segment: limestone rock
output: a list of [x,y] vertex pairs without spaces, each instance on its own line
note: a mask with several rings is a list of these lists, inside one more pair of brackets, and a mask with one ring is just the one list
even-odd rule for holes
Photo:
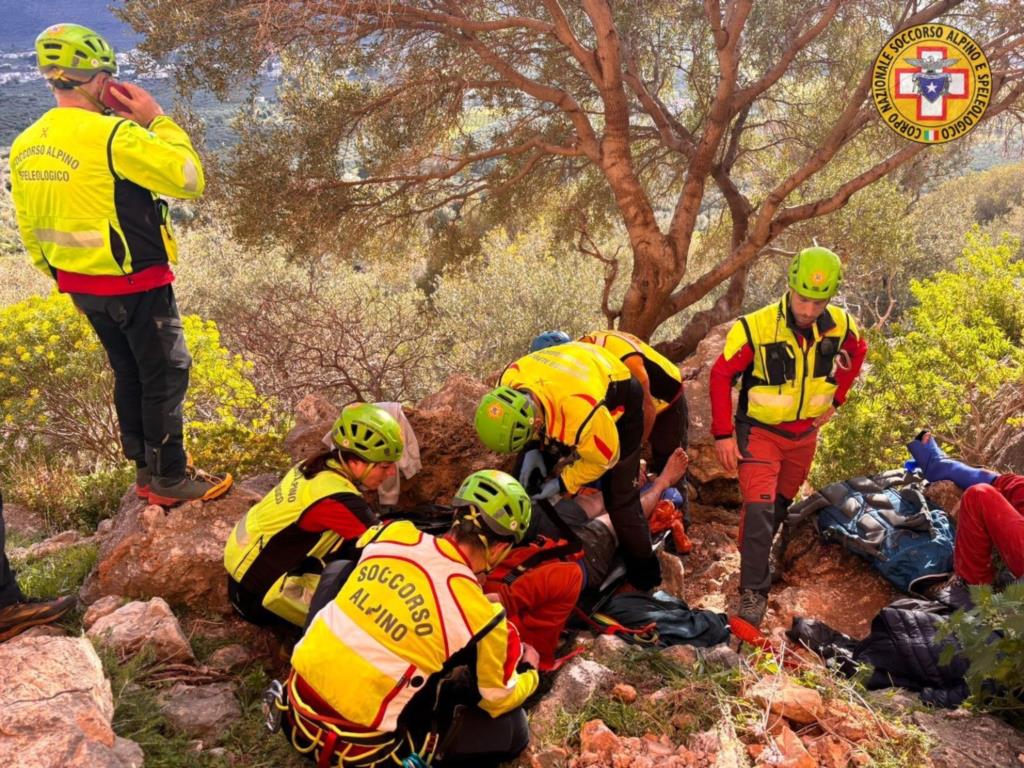
[[[680,365],[685,377],[684,385],[689,415],[688,450],[690,461],[688,471],[698,482],[704,484],[722,478],[736,479],[736,474],[725,471],[718,462],[714,452],[714,439],[711,433],[710,401],[708,392],[710,368],[723,350],[730,322],[714,327],[698,345],[696,351]],[[734,409],[737,396],[734,390]]]
[[125,497],[115,519],[114,530],[101,544],[97,564],[80,593],[84,602],[91,603],[106,595],[121,595],[133,598],[162,597],[170,603],[226,613],[231,612],[227,599],[223,563],[223,549],[230,531],[254,502],[254,494],[231,491],[225,497],[209,502],[189,502],[167,510],[155,505],[147,506],[131,494]]
[[191,737],[213,740],[232,723],[241,717],[241,710],[233,694],[232,686],[228,683],[218,683],[201,686],[190,686],[179,682],[162,695],[160,709],[172,727],[177,731]]
[[912,718],[915,724],[928,734],[934,744],[929,755],[934,768],[959,768],[966,765],[975,768],[1000,768],[1024,764],[1017,757],[1024,752],[1024,735],[1006,723],[990,715],[965,715],[960,709],[953,712],[914,712]]
[[322,452],[325,448],[321,438],[329,431],[340,412],[340,408],[330,402],[321,394],[310,394],[300,400],[296,407],[294,425],[284,440],[284,447],[295,463]]
[[22,635],[0,645],[0,717],[0,765],[36,768],[138,768],[131,742],[116,737],[110,726],[114,707],[109,683],[104,676],[100,661],[90,642],[83,638],[51,637],[26,637]]
[[87,632],[87,636],[115,650],[121,657],[128,657],[137,653],[146,646],[152,646],[158,661],[194,661],[193,652],[176,618],[165,601],[159,597],[146,602],[132,602],[97,620]]
[[699,653],[702,657],[705,663],[713,667],[733,669],[740,667],[740,655],[725,643],[706,649],[700,649]]
[[638,695],[634,686],[621,682],[614,685],[611,691],[611,696],[616,699],[625,703],[631,703],[636,701]]
[[818,691],[798,685],[783,673],[764,677],[748,689],[747,695],[760,705],[769,707],[771,712],[799,724],[807,724],[815,722],[824,712],[822,697]]
[[117,595],[108,595],[101,598],[88,607],[83,616],[83,626],[86,631],[101,618],[112,613],[124,605],[127,601],[124,597]]
[[31,627],[20,634],[23,637],[60,637],[67,636],[67,631],[63,628],[57,625],[51,624],[46,625],[39,625]]
[[589,721],[583,725],[580,732],[581,752],[600,756],[610,760],[611,755],[619,749],[619,738],[600,719]]
[[12,559],[21,561],[32,560],[49,556],[69,548],[89,541],[93,537],[83,537],[77,530],[69,530],[54,535],[42,541],[23,548],[13,548],[7,553]]
[[599,635],[594,640],[592,645],[591,654],[596,661],[605,662],[620,656],[628,650],[630,646],[626,641],[616,635]]
[[675,597],[683,599],[685,591],[685,570],[682,559],[678,556],[661,550],[658,554],[661,567],[662,581],[660,588]]
[[232,644],[218,649],[211,654],[207,661],[207,665],[213,669],[225,672],[233,672],[247,665],[253,658],[251,651],[242,645],[238,644]]
[[23,505],[5,500],[3,508],[3,515],[8,533],[14,533],[29,539],[40,537],[46,532],[46,522],[39,513]]
[[675,663],[686,668],[691,666],[698,660],[698,653],[696,648],[690,645],[680,644],[682,645],[673,645],[661,650],[662,656]]
[[798,736],[788,726],[782,725],[778,733],[772,737],[772,749],[763,751],[760,756],[760,761],[781,768],[818,768],[818,763],[810,754]]
[[113,750],[118,757],[122,762],[124,768],[143,768],[144,764],[144,753],[140,745],[133,741],[117,736],[115,739]]
[[566,711],[577,712],[601,689],[611,684],[615,676],[612,671],[598,662],[581,657],[576,657],[560,670],[553,686],[547,698],[555,701]]
[[520,765],[524,763],[531,768],[566,768],[569,758],[569,752],[564,748],[558,746],[540,745],[535,746],[532,741],[520,761]]

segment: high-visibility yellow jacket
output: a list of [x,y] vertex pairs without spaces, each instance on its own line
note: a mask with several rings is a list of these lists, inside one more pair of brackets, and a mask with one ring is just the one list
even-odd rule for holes
[[408,521],[399,521],[369,529],[357,543],[366,549],[336,598],[317,614],[291,656],[294,670],[324,701],[346,720],[373,730],[394,731],[399,716],[416,693],[457,652],[474,643],[476,647],[476,682],[481,696],[480,707],[495,717],[519,706],[538,686],[536,670],[515,671],[522,652],[519,638],[500,605],[489,601],[462,555],[452,542],[425,534]]
[[787,293],[781,301],[764,307],[740,318],[729,331],[722,355],[726,360],[730,359],[747,343],[753,350],[753,361],[741,384],[741,411],[755,422],[767,425],[777,425],[820,416],[832,406],[837,387],[834,375],[840,350],[848,335],[860,339],[860,332],[854,319],[842,308],[828,305],[825,312],[811,328],[812,337],[802,345],[787,321],[788,297]]
[[561,470],[560,477],[567,491],[574,495],[583,486],[597,479],[619,460],[619,439],[615,423],[622,413],[621,408],[606,403],[610,385],[630,381],[630,370],[613,354],[601,347],[576,341],[540,350],[521,358],[508,366],[502,374],[500,384],[514,388],[528,390],[537,398],[544,412],[545,424],[545,440],[575,450],[579,458]]
[[655,413],[660,413],[669,407],[680,394],[682,387],[680,368],[636,336],[625,332],[612,330],[591,331],[580,337],[579,341],[599,346],[605,348],[623,362],[638,380],[648,382],[648,387],[654,407]]
[[[229,536],[224,551],[224,563],[229,576],[252,593],[264,596],[265,607],[290,621],[302,625],[311,595],[305,595],[302,580],[287,585],[287,574],[308,557],[323,559],[342,543],[342,537],[334,531],[312,532],[299,528],[299,522],[306,511],[323,499],[339,494],[360,494],[355,485],[339,473],[328,469],[307,480],[297,466],[289,471],[278,485],[240,519]],[[300,593],[289,598],[289,588]]]
[[157,264],[176,263],[177,256],[166,205],[157,195],[194,199],[202,194],[205,183],[201,162],[186,133],[168,116],[157,116],[148,130],[130,120],[70,107],[57,107],[48,111],[15,139],[10,155],[12,193],[20,234],[34,265],[50,277],[55,269],[83,275],[123,276]]

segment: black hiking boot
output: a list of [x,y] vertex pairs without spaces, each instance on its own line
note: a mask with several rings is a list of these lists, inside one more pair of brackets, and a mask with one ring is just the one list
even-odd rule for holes
[[10,639],[33,626],[54,623],[77,603],[77,597],[73,595],[51,600],[30,599],[0,608],[0,643]]
[[152,475],[147,466],[136,467],[136,478],[135,482],[136,490],[136,496],[141,499],[149,499],[150,487],[152,480]]
[[210,501],[224,495],[230,489],[233,480],[230,474],[221,477],[210,474],[192,467],[188,467],[184,476],[179,478],[170,478],[153,476],[149,488],[149,503],[165,506],[172,506],[186,501],[197,500]]
[[767,607],[767,596],[759,592],[752,590],[743,590],[741,594],[739,608],[737,614],[738,618],[742,619],[757,629],[763,620]]

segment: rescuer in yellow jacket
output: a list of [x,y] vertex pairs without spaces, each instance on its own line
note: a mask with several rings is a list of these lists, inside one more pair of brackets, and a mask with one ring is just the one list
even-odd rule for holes
[[[644,392],[644,425],[643,438],[651,447],[651,472],[659,475],[676,448],[687,448],[688,412],[680,368],[635,335],[615,330],[599,330],[582,334],[577,341],[602,347],[622,361],[641,385]],[[563,331],[545,331],[531,341],[530,352],[569,342],[571,338]],[[680,490],[685,492],[685,483],[680,482]]]
[[534,449],[556,454],[561,460],[556,476],[548,478],[535,497],[556,501],[562,494],[575,495],[585,485],[599,479],[605,505],[618,538],[629,581],[638,589],[649,589],[660,583],[660,567],[651,547],[650,531],[640,503],[638,477],[643,428],[643,389],[624,364],[610,352],[594,345],[575,342],[536,351],[510,364],[502,374],[499,387],[485,395],[476,411],[475,428],[486,448],[499,453],[515,453],[525,449],[524,462]]
[[363,497],[362,491],[373,491],[395,473],[404,448],[399,423],[380,406],[354,402],[344,407],[330,432],[334,447],[295,465],[275,488],[245,514],[229,535],[224,554],[229,599],[238,614],[254,624],[271,626],[284,623],[303,628],[311,600],[326,561],[337,557],[345,541],[355,542],[378,519]]
[[537,652],[522,643],[499,603],[490,601],[481,590],[481,579],[507,555],[509,548],[522,539],[530,523],[530,502],[524,489],[510,476],[494,469],[470,474],[454,497],[455,514],[451,530],[441,538],[422,533],[410,521],[397,521],[368,530],[358,543],[363,553],[334,598],[315,615],[292,657],[292,673],[277,705],[285,714],[283,728],[295,747],[324,766],[394,765],[414,753],[422,758],[434,754],[432,765],[494,766],[514,758],[528,744],[528,726],[521,705],[537,686]]
[[167,205],[159,195],[191,199],[201,196],[205,184],[201,162],[187,135],[142,87],[112,80],[117,68],[114,51],[100,35],[77,24],[56,24],[43,31],[36,40],[37,63],[58,103],[16,138],[10,153],[12,195],[20,234],[33,264],[54,281],[86,316],[106,350],[115,378],[114,399],[125,456],[136,463],[138,495],[155,503],[169,505],[191,499],[210,499],[227,492],[231,477],[217,478],[188,468],[183,443],[182,405],[187,389],[191,361],[171,285],[176,252]]

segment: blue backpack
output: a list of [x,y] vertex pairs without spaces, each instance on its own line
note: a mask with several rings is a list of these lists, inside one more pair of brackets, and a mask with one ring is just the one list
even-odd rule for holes
[[823,540],[837,543],[870,562],[873,568],[900,590],[920,593],[921,587],[952,575],[954,535],[952,526],[943,510],[929,505],[922,492],[924,483],[919,474],[900,470],[894,470],[871,477],[857,477],[827,486],[792,507],[787,518],[788,525],[815,513],[817,529]]

